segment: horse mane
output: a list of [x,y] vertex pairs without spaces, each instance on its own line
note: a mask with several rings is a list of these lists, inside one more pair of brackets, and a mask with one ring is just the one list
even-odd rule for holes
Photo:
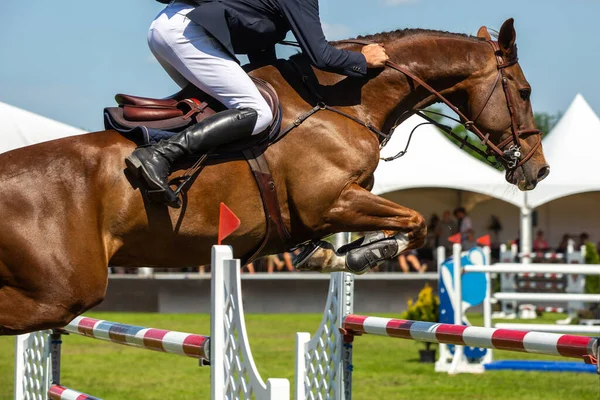
[[[387,42],[404,38],[423,35],[431,35],[447,37],[456,37],[463,38],[475,41],[482,41],[486,39],[475,36],[464,34],[437,30],[423,29],[413,29],[408,28],[402,29],[368,35],[362,35],[355,38],[355,39],[376,42]],[[335,45],[337,41],[331,43]]]

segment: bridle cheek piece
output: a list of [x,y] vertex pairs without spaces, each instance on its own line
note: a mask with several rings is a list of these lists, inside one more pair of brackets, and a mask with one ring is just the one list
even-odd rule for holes
[[[542,141],[542,132],[537,129],[527,129],[519,130],[516,115],[513,97],[509,89],[509,82],[504,69],[518,63],[517,49],[514,45],[514,51],[511,58],[506,61],[497,41],[488,41],[494,51],[497,63],[498,73],[492,92],[493,93],[497,85],[497,81],[501,78],[511,122],[511,133],[513,134],[496,146],[503,151],[500,158],[504,160],[508,169],[514,169],[521,166],[531,158],[540,146]],[[536,143],[532,147],[526,156],[523,157],[522,152],[521,136],[525,134],[533,134],[538,135]],[[483,108],[485,108],[491,97],[491,94],[486,101]],[[504,150],[507,146],[509,149]]]
[[[541,136],[542,132],[537,129],[531,129],[519,130],[514,105],[514,101],[509,89],[509,81],[506,75],[505,68],[518,64],[517,49],[515,45],[511,58],[506,59],[497,41],[486,41],[492,48],[496,57],[498,73],[482,108],[471,120],[439,92],[410,71],[390,61],[385,62],[387,66],[404,74],[418,83],[445,104],[460,117],[460,123],[467,129],[477,135],[481,142],[487,149],[483,156],[494,156],[497,160],[501,160],[510,171],[521,166],[532,157],[541,144]],[[497,87],[500,80],[504,91],[511,122],[511,135],[497,145],[490,142],[490,134],[484,134],[475,124],[487,106]],[[525,134],[538,134],[538,139],[527,155],[523,156],[521,138]],[[359,40],[345,40],[341,42],[364,45],[372,44],[370,42]],[[429,118],[425,118],[431,123],[443,127]],[[450,133],[445,129],[441,129],[445,132]]]

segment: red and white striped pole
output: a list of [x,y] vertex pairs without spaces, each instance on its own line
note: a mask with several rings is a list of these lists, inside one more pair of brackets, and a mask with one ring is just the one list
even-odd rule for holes
[[48,394],[48,398],[51,400],[101,400],[101,399],[65,387],[58,385],[54,385],[49,388]]
[[539,332],[465,326],[374,317],[355,315],[348,315],[344,321],[343,328],[348,335],[357,335],[368,334],[428,342],[447,344],[531,353],[582,359],[589,363],[596,357],[598,349],[598,339],[581,336],[553,334]]

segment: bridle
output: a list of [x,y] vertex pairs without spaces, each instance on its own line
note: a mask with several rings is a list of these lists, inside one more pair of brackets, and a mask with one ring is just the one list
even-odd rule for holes
[[[506,59],[497,41],[486,41],[492,48],[496,57],[498,73],[482,108],[472,120],[468,118],[444,96],[412,72],[391,61],[386,61],[386,66],[407,76],[419,84],[445,104],[460,117],[460,123],[468,130],[476,135],[487,150],[484,152],[473,146],[469,146],[472,150],[482,153],[483,157],[493,156],[498,160],[502,160],[510,171],[521,166],[531,158],[540,146],[542,132],[537,129],[519,129],[515,110],[513,97],[509,90],[509,83],[505,69],[518,63],[516,45],[511,57]],[[490,133],[484,134],[475,124],[486,108],[501,79],[511,121],[511,135],[496,145],[490,141]],[[521,135],[538,134],[538,139],[527,155],[522,155]],[[344,43],[364,45],[368,45],[373,43],[361,40],[345,40],[337,43]],[[429,118],[426,118],[429,122],[444,128],[448,128]],[[447,134],[449,129],[443,129]],[[419,111],[420,116],[424,114]]]

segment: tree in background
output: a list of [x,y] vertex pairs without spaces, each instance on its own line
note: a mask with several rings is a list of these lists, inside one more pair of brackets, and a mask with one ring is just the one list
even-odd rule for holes
[[554,115],[542,112],[540,113],[534,113],[534,117],[537,128],[543,132],[544,137],[550,132],[562,117],[562,112],[558,112]]

